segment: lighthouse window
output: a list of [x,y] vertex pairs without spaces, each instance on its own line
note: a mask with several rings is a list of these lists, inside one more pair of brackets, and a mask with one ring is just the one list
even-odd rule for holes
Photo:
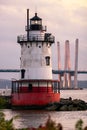
[[50,65],[50,57],[48,56],[44,58],[46,59],[46,65]]
[[31,21],[32,26],[33,25],[36,24],[41,25],[41,21],[37,20],[33,20],[35,21]]
[[38,45],[38,43],[36,43],[36,48]]

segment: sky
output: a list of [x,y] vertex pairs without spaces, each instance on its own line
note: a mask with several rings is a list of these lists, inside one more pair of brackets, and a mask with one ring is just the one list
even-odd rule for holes
[[[58,65],[57,58],[57,41],[61,42],[60,43],[61,64],[61,68],[64,69],[64,55],[65,41],[69,39],[70,45],[70,53],[71,65],[71,69],[74,70],[75,62],[75,41],[77,37],[79,39],[79,43],[78,70],[87,70],[87,0],[38,0],[0,0],[0,69],[19,69],[20,67],[20,46],[17,42],[17,36],[23,34],[25,34],[26,16],[26,11],[28,7],[30,10],[30,18],[34,16],[35,12],[37,12],[39,17],[43,18],[43,25],[46,25],[48,33],[52,33],[55,37],[55,43],[52,47],[53,67],[53,69],[57,70],[57,63]],[[0,78],[8,78],[15,77],[14,74],[6,74],[0,73]],[[86,79],[87,81],[87,74],[83,75],[81,75],[77,78]]]

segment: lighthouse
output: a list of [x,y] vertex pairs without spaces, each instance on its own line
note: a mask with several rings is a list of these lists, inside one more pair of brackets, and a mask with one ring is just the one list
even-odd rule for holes
[[42,18],[38,17],[38,15],[36,12],[35,15],[30,20],[29,17],[29,9],[27,9],[27,26],[25,26],[25,29],[27,33],[25,35],[21,35],[17,37],[17,41],[19,45],[20,43],[21,48],[20,67],[20,74],[19,79],[12,81],[12,96],[11,100],[12,106],[17,107],[21,107],[19,106],[26,107],[42,107],[47,105],[51,103],[58,102],[60,101],[60,97],[59,84],[58,80],[53,80],[52,75],[52,56],[51,49],[52,45],[55,41],[55,37],[50,33],[47,33],[47,27],[42,25]]

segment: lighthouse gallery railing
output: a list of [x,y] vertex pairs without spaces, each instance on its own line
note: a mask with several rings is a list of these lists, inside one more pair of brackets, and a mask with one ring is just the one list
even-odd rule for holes
[[31,35],[33,36],[29,36],[29,40],[27,39],[27,35],[21,35],[17,37],[17,41],[18,43],[25,42],[29,42],[27,41],[32,42],[47,42],[54,43],[55,39],[54,36],[50,35],[52,34],[46,33],[45,35],[41,35],[40,33],[40,35],[34,34]]

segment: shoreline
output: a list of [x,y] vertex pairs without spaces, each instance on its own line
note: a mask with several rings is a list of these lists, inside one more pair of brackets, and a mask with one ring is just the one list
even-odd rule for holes
[[[70,97],[68,98],[62,98],[61,97],[60,102],[51,103],[45,106],[39,106],[41,107],[35,106],[22,106],[22,109],[25,110],[41,110],[56,111],[80,111],[87,110],[87,102],[84,101],[80,99],[73,99]],[[11,103],[11,96],[0,96],[0,109],[10,109],[17,110],[21,110],[21,106],[15,107],[17,106],[12,106]]]

